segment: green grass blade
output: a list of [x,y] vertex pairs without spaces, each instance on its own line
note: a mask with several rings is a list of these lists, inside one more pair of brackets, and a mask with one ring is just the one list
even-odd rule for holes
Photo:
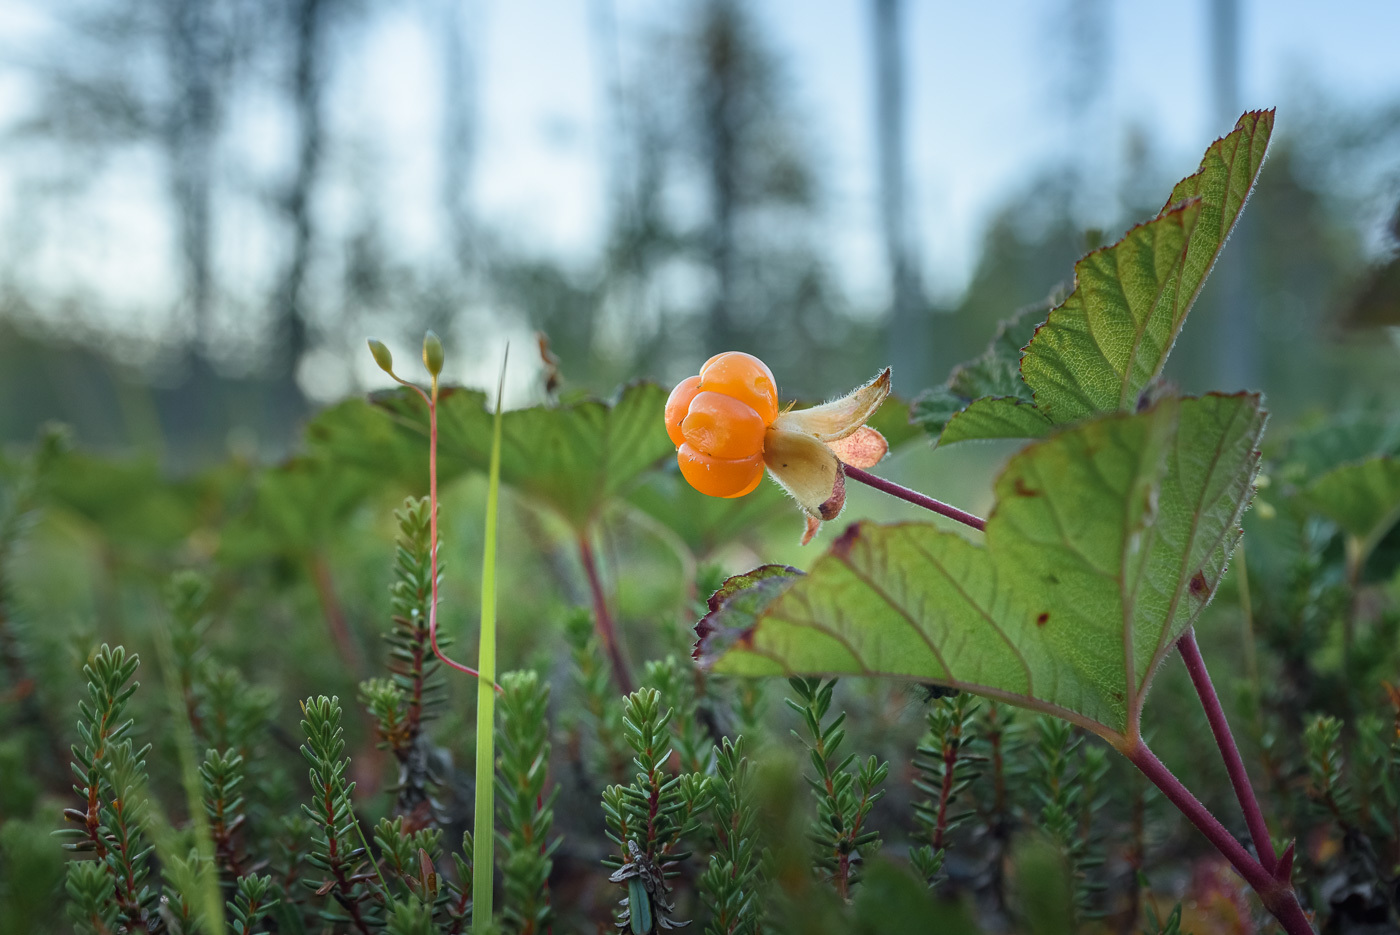
[[488,497],[485,524],[481,595],[477,728],[476,781],[473,888],[473,932],[484,933],[491,928],[493,912],[494,826],[494,722],[496,580],[495,574],[502,432],[503,386],[508,353],[500,373],[489,467]]

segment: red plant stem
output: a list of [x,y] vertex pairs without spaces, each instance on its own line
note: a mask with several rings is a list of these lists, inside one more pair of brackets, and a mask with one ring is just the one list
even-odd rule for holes
[[[1277,879],[1279,864],[1267,832],[1267,828],[1200,654],[1191,629],[1177,642],[1207,714],[1247,820],[1260,859],[1255,859],[1154,755],[1139,738],[1121,751],[1211,842],[1256,892],[1266,907],[1283,926],[1288,935],[1312,935],[1313,931],[1288,878]],[[852,466],[843,464],[845,475],[891,495],[984,532],[986,524],[981,518]]]
[[943,502],[850,465],[842,463],[842,467],[846,476],[881,491],[981,531],[985,530],[985,520]]
[[[476,678],[480,677],[478,671],[446,656],[439,647],[437,639],[437,612],[439,600],[438,559],[438,511],[437,454],[438,446],[437,385],[435,379],[431,397],[419,387],[401,379],[391,373],[391,377],[401,384],[416,391],[428,406],[430,437],[429,461],[430,501],[430,553],[431,597],[429,616],[429,636],[433,652],[445,665]],[[493,682],[493,686],[499,694],[502,690],[501,686]]]
[[1135,745],[1121,751],[1207,838],[1257,893],[1268,910],[1282,925],[1288,935],[1313,935],[1313,930],[1288,880],[1279,880],[1246,850],[1144,744],[1140,739]]
[[1212,683],[1192,628],[1188,628],[1178,642],[1178,647],[1194,686],[1204,708],[1214,737],[1223,757],[1231,783],[1246,819],[1251,838],[1260,862],[1267,871],[1273,873],[1278,861],[1268,830],[1266,821],[1253,790],[1242,759]]
[[344,612],[336,595],[329,567],[323,554],[314,551],[308,558],[309,570],[326,623],[341,659],[352,672],[362,672],[364,667],[363,657],[349,628]]
[[616,627],[609,611],[599,575],[595,558],[587,533],[581,533],[578,537],[578,545],[581,563],[584,569],[593,602],[597,632],[609,657],[616,685],[625,696],[635,690],[629,667],[619,645]]

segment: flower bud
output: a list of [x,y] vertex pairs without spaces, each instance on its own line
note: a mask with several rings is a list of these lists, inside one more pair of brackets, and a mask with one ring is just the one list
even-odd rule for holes
[[383,342],[377,339],[369,338],[367,342],[376,363],[382,370],[391,375],[393,362],[391,352]]
[[423,345],[422,356],[424,364],[429,373],[435,378],[442,372],[445,356],[441,340],[433,331],[429,330],[425,334]]

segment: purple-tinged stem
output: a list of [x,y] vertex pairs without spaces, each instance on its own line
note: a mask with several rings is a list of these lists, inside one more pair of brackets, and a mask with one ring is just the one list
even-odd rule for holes
[[[1121,751],[1207,838],[1256,892],[1267,909],[1283,926],[1288,935],[1313,935],[1313,930],[1291,885],[1291,848],[1281,867],[1268,836],[1267,828],[1192,633],[1189,629],[1178,643],[1204,707],[1244,811],[1260,858],[1253,857],[1157,757],[1139,740]],[[984,519],[855,467],[842,464],[846,477],[984,532]]]
[[1232,786],[1244,814],[1255,849],[1264,868],[1272,874],[1278,861],[1268,830],[1266,821],[1253,790],[1243,762],[1196,641],[1193,628],[1188,628],[1178,642],[1179,650],[1208,719],[1214,737],[1223,757]]
[[579,553],[593,601],[594,606],[596,629],[608,655],[616,684],[624,695],[633,693],[634,687],[630,671],[620,645],[616,627],[608,608],[592,547],[587,533],[581,533],[578,538]]
[[1249,853],[1150,750],[1140,741],[1123,753],[1207,838],[1256,892],[1265,906],[1283,926],[1288,935],[1313,935],[1313,930],[1297,899],[1289,880],[1280,880]]
[[986,522],[979,517],[911,489],[843,463],[842,467],[846,476],[873,488],[956,521],[980,531],[985,530]]

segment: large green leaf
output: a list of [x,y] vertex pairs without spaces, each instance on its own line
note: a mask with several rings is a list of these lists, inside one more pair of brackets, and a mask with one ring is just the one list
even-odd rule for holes
[[[630,489],[641,474],[675,451],[663,425],[666,391],[653,383],[627,385],[613,404],[591,398],[557,406],[540,406],[507,412],[503,415],[502,482],[553,508],[580,531],[608,501]],[[414,469],[426,483],[428,425],[426,407],[415,392],[405,389],[375,395],[376,412],[364,405],[344,404],[318,417],[308,435],[327,456],[402,479]],[[483,392],[449,388],[439,400],[439,459],[441,475],[446,479],[468,470],[485,471],[490,456],[492,421]]]
[[[1120,242],[1089,254],[1075,265],[1075,289],[1036,332],[1019,360],[1024,389],[992,392],[1008,399],[978,402],[955,414],[938,413],[924,422],[944,443],[984,437],[1039,437],[1055,426],[1068,424],[1101,413],[1135,409],[1145,389],[1159,376],[1171,349],[1257,178],[1273,127],[1273,110],[1242,115],[1233,132],[1208,147],[1198,172],[1178,184],[1158,217],[1129,231]],[[1023,404],[1028,392],[1034,403],[1034,412]]]
[[710,614],[698,625],[697,655],[717,671],[741,675],[816,674],[892,675],[928,680],[1062,716],[1119,743],[1135,734],[1150,678],[1164,656],[1214,594],[1249,498],[1264,418],[1257,396],[1242,394],[1160,402],[1143,413],[1107,415],[1032,445],[1012,459],[996,484],[997,505],[987,523],[985,546],[927,524],[854,524],[806,574],[771,567],[717,595]]
[[1341,466],[1324,474],[1303,491],[1299,499],[1303,506],[1333,520],[1360,544],[1363,557],[1400,518],[1400,460],[1387,455]]

